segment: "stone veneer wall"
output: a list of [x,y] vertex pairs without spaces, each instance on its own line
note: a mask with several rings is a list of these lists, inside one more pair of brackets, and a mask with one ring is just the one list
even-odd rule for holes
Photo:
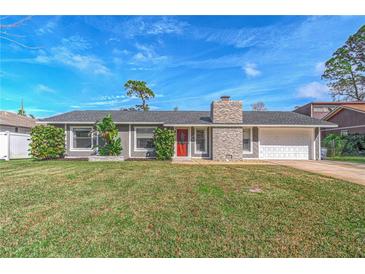
[[243,154],[242,156],[243,148],[243,132],[242,127],[237,128],[233,127],[216,127],[212,129],[212,159],[219,161],[227,161],[225,160],[233,161],[242,160]]
[[216,101],[212,102],[211,109],[211,118],[213,123],[242,123],[243,118],[242,107],[242,101],[224,100],[219,100],[221,101]]

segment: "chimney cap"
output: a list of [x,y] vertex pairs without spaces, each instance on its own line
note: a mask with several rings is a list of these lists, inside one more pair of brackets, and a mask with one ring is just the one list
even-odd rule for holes
[[224,95],[219,98],[223,101],[228,101],[230,98],[230,96],[226,95]]

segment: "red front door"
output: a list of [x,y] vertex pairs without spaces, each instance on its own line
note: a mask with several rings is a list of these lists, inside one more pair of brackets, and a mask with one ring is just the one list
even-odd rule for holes
[[177,156],[183,157],[187,157],[188,155],[188,129],[177,129]]

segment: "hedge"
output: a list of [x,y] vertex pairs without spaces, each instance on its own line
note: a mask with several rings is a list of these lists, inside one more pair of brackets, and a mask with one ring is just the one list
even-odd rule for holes
[[53,126],[49,125],[36,125],[31,131],[30,155],[35,159],[41,160],[63,158],[65,151],[65,131],[61,128],[57,128]]
[[154,143],[156,155],[157,160],[169,160],[173,157],[174,153],[175,133],[175,131],[171,129],[163,128],[157,128],[154,132]]

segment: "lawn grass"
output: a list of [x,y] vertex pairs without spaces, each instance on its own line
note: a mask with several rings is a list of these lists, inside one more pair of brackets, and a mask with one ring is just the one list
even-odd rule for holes
[[365,156],[339,156],[335,157],[329,157],[325,159],[336,161],[355,162],[353,163],[365,163]]
[[[49,161],[45,162],[27,161],[0,162],[0,257],[365,257],[365,187],[358,185],[281,166],[249,165],[223,165],[219,166],[181,165],[155,161],[117,162]],[[260,187],[262,192],[252,193],[248,190],[252,187]]]

